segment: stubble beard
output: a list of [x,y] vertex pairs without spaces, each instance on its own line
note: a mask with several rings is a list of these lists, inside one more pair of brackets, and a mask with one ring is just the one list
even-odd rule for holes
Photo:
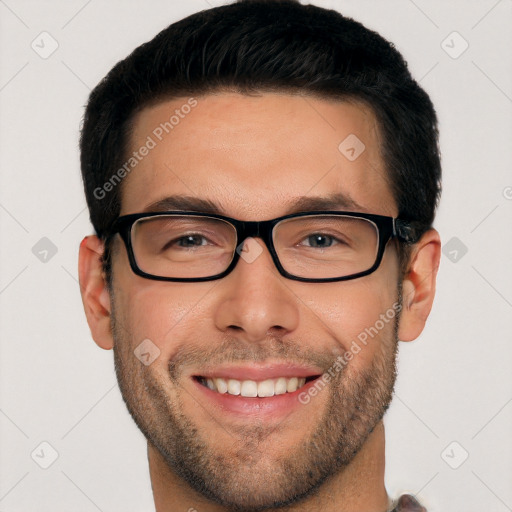
[[[269,436],[282,435],[279,426],[270,428],[263,422],[236,428],[226,427],[233,436],[233,446],[228,450],[217,447],[207,428],[195,423],[182,412],[183,400],[193,400],[180,384],[178,373],[168,379],[174,384],[174,396],[170,397],[159,380],[133,354],[134,341],[116,319],[115,301],[112,296],[112,322],[115,368],[120,389],[128,410],[136,424],[148,440],[158,451],[171,471],[203,497],[234,512],[259,512],[293,504],[315,495],[323,483],[340,472],[351,462],[375,427],[381,420],[391,401],[396,377],[399,315],[375,338],[366,343],[380,343],[368,368],[347,378],[347,367],[338,373],[320,393],[329,393],[327,404],[313,431],[306,435],[302,444],[280,460],[272,460],[265,449],[265,441]],[[250,361],[253,354],[246,354],[244,361]],[[239,350],[235,358],[243,360]],[[275,355],[267,346],[266,352]]]

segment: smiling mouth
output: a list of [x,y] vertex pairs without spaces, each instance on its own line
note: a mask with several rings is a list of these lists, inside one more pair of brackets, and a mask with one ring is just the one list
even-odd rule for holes
[[227,379],[219,377],[209,377],[195,376],[194,379],[204,386],[211,390],[220,394],[225,394],[250,398],[256,398],[271,397],[277,395],[282,395],[288,393],[293,393],[304,386],[307,383],[320,377],[320,375],[305,377],[281,377],[259,381],[251,380],[247,380]]

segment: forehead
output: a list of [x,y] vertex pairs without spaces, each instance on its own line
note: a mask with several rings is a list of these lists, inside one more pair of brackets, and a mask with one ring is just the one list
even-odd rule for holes
[[264,220],[289,213],[295,203],[304,203],[304,198],[342,197],[340,208],[390,215],[397,214],[380,149],[380,139],[376,119],[370,109],[360,103],[335,101],[295,95],[268,93],[251,96],[233,93],[219,93],[196,98],[184,97],[162,102],[142,110],[134,119],[127,158],[134,164],[122,184],[122,214],[151,210],[152,205],[172,196],[200,199],[209,204],[220,213],[244,220]]

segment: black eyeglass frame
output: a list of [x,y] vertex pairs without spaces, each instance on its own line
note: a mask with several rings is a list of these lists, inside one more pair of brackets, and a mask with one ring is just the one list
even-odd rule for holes
[[[221,273],[212,276],[196,278],[173,278],[153,275],[145,272],[138,267],[135,257],[131,240],[131,230],[134,223],[140,219],[166,215],[207,217],[222,220],[232,224],[236,231],[236,249],[249,237],[262,239],[270,253],[274,263],[281,275],[292,280],[315,283],[345,281],[365,276],[374,272],[380,265],[387,244],[390,239],[395,238],[399,241],[409,244],[415,243],[418,238],[416,230],[412,224],[398,218],[366,213],[338,211],[312,211],[295,213],[264,221],[243,221],[218,214],[213,214],[194,211],[163,211],[159,212],[153,212],[130,214],[118,217],[111,227],[109,238],[119,233],[126,247],[131,268],[134,273],[141,277],[153,280],[176,282],[200,282],[217,280],[227,276],[236,266],[240,258],[239,252],[235,249],[232,261],[226,270]],[[340,277],[319,279],[299,277],[289,273],[282,266],[274,246],[272,235],[274,227],[283,220],[308,216],[323,216],[321,215],[341,216],[359,218],[370,220],[378,229],[378,248],[375,262],[371,268],[358,273]]]

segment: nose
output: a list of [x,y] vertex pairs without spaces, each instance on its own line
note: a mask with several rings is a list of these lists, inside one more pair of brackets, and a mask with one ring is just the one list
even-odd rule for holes
[[299,301],[287,285],[275,266],[269,251],[261,239],[251,238],[245,240],[243,250],[236,266],[230,274],[223,278],[219,284],[220,294],[215,313],[215,323],[217,328],[224,332],[235,331],[236,336],[244,339],[249,342],[255,342],[263,340],[270,335],[281,336],[296,329],[299,322]]

